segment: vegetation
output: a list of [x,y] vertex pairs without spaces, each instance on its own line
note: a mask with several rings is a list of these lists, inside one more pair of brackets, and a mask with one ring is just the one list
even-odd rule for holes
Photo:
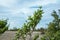
[[33,40],[37,40],[39,36],[37,33],[36,35],[35,35]]
[[0,34],[4,33],[7,29],[8,31],[7,21],[8,20],[0,20]]
[[[29,16],[28,18],[28,22],[27,20],[26,23],[25,22],[23,26],[19,31],[18,29],[18,33],[16,35],[16,39],[14,40],[20,39],[18,38],[23,38],[21,39],[26,40],[26,36],[29,35],[30,37],[30,39],[28,40],[32,40],[31,36],[32,36],[33,31],[35,30],[36,26],[40,21],[43,13],[43,9],[42,11],[41,7],[36,11],[35,11],[33,16]],[[34,38],[34,40],[35,40],[35,39]]]
[[41,39],[44,40],[60,40],[60,9],[58,14],[56,11],[53,11],[52,15],[54,19],[53,21],[48,24],[48,28],[46,34],[44,35],[46,36]]

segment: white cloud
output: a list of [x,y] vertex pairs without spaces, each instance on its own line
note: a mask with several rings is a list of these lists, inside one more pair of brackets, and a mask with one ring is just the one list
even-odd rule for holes
[[[46,5],[51,3],[56,3],[56,0],[38,0],[36,1],[36,0],[35,1],[32,1],[30,2],[28,1],[26,2],[26,0],[20,0],[20,1],[23,1],[24,3],[18,3],[19,2],[19,0],[0,0],[0,6],[2,5],[2,6],[8,7],[9,8],[9,10],[12,14],[14,14],[14,15],[18,15],[19,13],[23,12],[24,14],[28,15],[33,13],[30,13],[35,10],[32,10],[29,8],[27,8],[32,6]],[[16,5],[16,4],[18,4]],[[24,1],[25,1],[25,2]]]
[[19,16],[17,17],[21,16],[25,16],[26,17],[33,14],[34,9],[26,8],[21,8],[17,9],[11,9],[10,11],[11,13],[10,14],[14,16]]
[[57,2],[57,0],[41,0],[34,2],[30,3],[30,6],[38,6],[42,5],[43,6],[48,4],[52,4],[53,2],[53,4]]
[[[26,1],[26,0],[0,0],[0,5],[5,6],[5,7],[9,7],[9,8],[16,9],[16,8],[25,8],[25,7],[30,7],[30,6],[40,6],[40,5],[46,5],[51,3],[56,3],[57,2],[57,0],[32,0],[31,2],[30,1]],[[21,2],[21,1],[23,1]],[[24,2],[22,3],[22,2]],[[19,2],[20,2],[20,3]]]
[[[14,14],[16,16],[16,15],[19,15],[19,13],[21,13],[21,12],[24,13],[25,15],[29,15],[32,14],[32,11],[35,11],[27,7],[31,7],[31,6],[40,6],[40,5],[47,5],[47,4],[56,3],[56,0],[37,0],[37,1],[36,0],[34,2],[33,1],[31,2],[28,1],[28,2],[25,2],[23,1],[24,3],[18,3],[18,0],[17,0],[17,2],[15,2],[17,5],[15,5],[11,9],[12,14]],[[14,0],[13,0],[14,1]],[[14,2],[13,2],[14,3]],[[19,5],[18,5],[19,4]]]
[[8,7],[16,3],[16,0],[0,0],[0,6],[3,6]]
[[29,7],[34,6],[38,6],[42,5],[43,6],[49,4],[56,3],[58,1],[56,0],[36,0],[38,1],[35,0],[34,1],[30,1],[32,2],[28,1],[23,3],[17,3],[21,6],[19,7]]

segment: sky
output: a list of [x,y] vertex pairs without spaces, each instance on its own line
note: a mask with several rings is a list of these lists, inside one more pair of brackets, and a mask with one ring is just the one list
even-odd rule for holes
[[35,10],[36,11],[40,5],[41,7],[42,5],[42,8],[44,12],[43,16],[41,20],[36,27],[38,28],[42,28],[41,27],[47,28],[47,24],[53,20],[53,17],[51,15],[52,11],[54,10],[58,11],[56,10],[60,9],[60,0],[0,0],[0,19],[8,19],[8,24],[10,24],[9,30],[10,29],[15,27],[18,28],[22,27],[22,26],[25,22],[27,20],[28,16],[32,16]]

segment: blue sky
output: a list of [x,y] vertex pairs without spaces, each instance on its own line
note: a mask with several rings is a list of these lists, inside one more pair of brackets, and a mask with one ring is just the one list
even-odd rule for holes
[[42,19],[38,25],[37,24],[37,28],[43,27],[46,28],[48,23],[52,21],[53,19],[51,15],[52,11],[52,10],[56,10],[60,9],[60,0],[0,0],[0,19],[5,19],[9,18],[8,22],[10,25],[9,29],[10,28],[17,27],[18,28],[22,27],[22,26],[26,20],[27,20],[28,16],[33,15],[34,11],[38,9],[39,5],[40,6],[44,7],[42,8],[44,11],[44,13]]

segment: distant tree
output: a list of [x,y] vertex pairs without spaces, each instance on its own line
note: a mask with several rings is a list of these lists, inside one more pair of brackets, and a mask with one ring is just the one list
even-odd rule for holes
[[56,11],[53,11],[52,15],[54,19],[53,21],[48,24],[48,28],[46,33],[46,37],[42,38],[42,40],[44,39],[44,40],[48,39],[46,40],[60,40],[60,10],[58,14]]
[[40,30],[41,34],[45,34],[45,29],[41,27]]
[[19,28],[13,27],[13,29],[8,30],[11,31],[17,31],[18,29]]
[[8,30],[7,20],[0,20],[0,34],[4,33],[7,29]]

